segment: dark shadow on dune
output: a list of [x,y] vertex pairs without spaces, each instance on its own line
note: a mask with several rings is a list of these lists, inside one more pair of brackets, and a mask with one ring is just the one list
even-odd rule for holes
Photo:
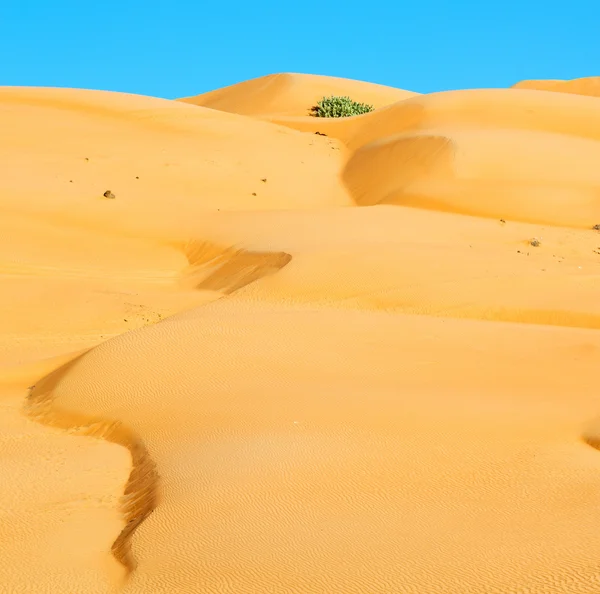
[[597,433],[590,431],[583,434],[582,437],[583,442],[595,449],[600,451],[600,428]]
[[596,450],[600,451],[600,416],[594,418],[587,422],[582,432],[581,439],[584,443]]
[[67,430],[72,434],[90,436],[121,445],[131,451],[132,467],[121,502],[121,508],[126,524],[112,546],[112,552],[116,559],[123,564],[129,574],[135,569],[136,565],[130,546],[132,535],[139,526],[152,512],[156,507],[158,499],[158,476],[156,467],[142,441],[135,433],[119,421],[111,421],[65,410],[56,405],[54,391],[60,379],[74,367],[85,354],[57,369],[39,381],[30,390],[25,406],[25,412],[32,419],[42,424]]
[[183,282],[191,287],[198,289],[220,291],[226,295],[230,294],[264,277],[277,272],[287,265],[292,259],[291,255],[285,252],[264,252],[252,251],[230,247],[221,247],[207,242],[197,241],[191,241],[185,246],[184,251],[190,266],[183,276]]

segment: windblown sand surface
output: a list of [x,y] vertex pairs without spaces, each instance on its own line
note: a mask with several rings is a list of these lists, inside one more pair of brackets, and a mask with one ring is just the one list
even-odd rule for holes
[[554,91],[565,93],[569,93],[600,97],[600,77],[586,77],[572,80],[530,80],[522,81],[514,85],[513,88],[532,89]]
[[[0,591],[9,593],[258,594],[595,593],[600,592],[600,391],[600,232],[592,229],[600,220],[600,98],[542,85],[421,95],[365,83],[301,75],[279,75],[255,80],[179,102],[105,92],[19,88],[0,88],[0,206],[0,546]],[[335,93],[374,103],[379,109],[356,119],[324,120],[303,113],[320,96]]]

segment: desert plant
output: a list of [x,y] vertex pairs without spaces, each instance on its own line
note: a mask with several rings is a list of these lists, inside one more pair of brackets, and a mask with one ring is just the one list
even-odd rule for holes
[[318,117],[327,117],[331,118],[355,116],[373,111],[374,106],[354,101],[347,96],[331,96],[329,97],[323,97],[316,105],[311,108],[311,115]]

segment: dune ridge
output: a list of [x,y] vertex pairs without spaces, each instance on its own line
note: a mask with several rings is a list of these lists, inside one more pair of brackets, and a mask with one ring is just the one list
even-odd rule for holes
[[[41,424],[66,430],[70,435],[87,436],[107,441],[126,448],[131,456],[131,468],[120,505],[120,512],[123,516],[124,526],[112,544],[111,552],[127,571],[126,578],[134,571],[137,565],[135,557],[131,551],[131,541],[136,530],[154,510],[159,501],[159,477],[156,466],[142,440],[135,433],[119,420],[107,420],[101,416],[93,416],[64,409],[55,404],[54,388],[85,353],[74,357],[29,388],[29,394],[24,408],[26,415]],[[242,287],[278,270],[290,261],[291,256],[285,253],[251,252],[245,250],[220,247],[210,243],[192,241],[178,246],[188,259],[189,268],[181,271],[181,284],[197,290],[227,295]]]
[[27,415],[41,424],[66,430],[73,435],[82,435],[104,440],[122,446],[131,453],[131,471],[125,487],[120,510],[124,517],[125,526],[112,544],[111,550],[116,559],[124,566],[129,574],[135,569],[136,563],[131,551],[130,541],[137,527],[152,513],[158,502],[158,475],[156,467],[141,439],[118,420],[112,421],[75,414],[70,411],[61,410],[53,401],[53,388],[60,379],[78,360],[74,360],[53,372],[36,385],[30,388],[25,410]]
[[[383,106],[368,114],[342,120],[326,120],[309,116],[269,115],[260,114],[259,118],[304,132],[323,133],[340,141],[351,151],[342,169],[342,178],[353,200],[360,205],[391,203],[499,218],[504,215],[519,221],[585,227],[598,215],[599,186],[595,166],[600,137],[598,100],[594,97],[558,93],[544,94],[523,85],[524,88],[454,91],[409,97]],[[390,165],[397,161],[411,164],[398,174]],[[482,192],[498,196],[484,205],[478,198]],[[530,207],[535,199],[547,203],[545,216],[538,207]],[[574,165],[565,171],[561,165],[565,159]],[[505,200],[512,202],[509,208],[497,208]],[[432,163],[440,163],[445,154],[443,169]],[[560,205],[572,204],[572,209]]]
[[280,73],[252,79],[200,95],[179,99],[182,102],[228,112],[254,116],[276,115],[299,116],[308,115],[312,107],[325,96],[338,95],[351,95],[354,100],[380,107],[416,95],[416,93],[376,84],[336,77],[311,75],[292,73]]
[[276,272],[288,264],[293,257],[285,252],[261,252],[217,246],[208,242],[189,241],[184,249],[190,265],[188,270],[182,274],[181,283],[202,290],[218,291],[225,295],[232,293],[245,286],[268,275]]
[[564,93],[592,96],[596,97],[600,96],[600,77],[583,77],[578,79],[566,80],[526,80],[516,83],[512,88],[531,89]]
[[[597,592],[599,474],[596,377],[600,347],[600,267],[599,102],[597,97],[527,88],[466,90],[422,95],[344,79],[289,74],[264,77],[180,101],[69,89],[0,89],[3,173],[0,179],[0,405],[0,466],[15,485],[0,491],[0,540],[11,543],[0,573],[9,591],[156,594],[169,592],[244,593],[262,592],[345,593],[431,592],[552,594]],[[302,115],[314,98],[333,92],[376,104],[375,112],[331,122]],[[41,476],[35,488],[20,479],[32,469]],[[32,555],[43,570],[27,568]]]

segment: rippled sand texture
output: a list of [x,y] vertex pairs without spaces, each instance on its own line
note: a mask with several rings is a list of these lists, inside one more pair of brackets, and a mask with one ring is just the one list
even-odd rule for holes
[[[279,74],[177,102],[115,93],[52,89],[0,88],[0,366],[0,582],[5,592],[183,594],[597,593],[600,589],[600,391],[600,232],[592,228],[600,222],[600,99],[537,81],[524,88],[454,91],[426,96],[350,80]],[[304,115],[318,97],[333,92],[376,104],[376,112],[344,120],[323,120]]]

